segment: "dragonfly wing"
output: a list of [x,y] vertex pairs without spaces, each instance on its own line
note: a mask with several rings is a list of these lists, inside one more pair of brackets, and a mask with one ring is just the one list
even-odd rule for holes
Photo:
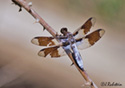
[[103,29],[99,29],[89,34],[82,38],[76,39],[76,43],[78,48],[81,49],[85,49],[93,45],[102,37],[105,32]]
[[63,48],[58,45],[56,46],[52,46],[42,49],[38,52],[38,55],[42,57],[52,57],[50,58],[60,57],[65,55],[65,53],[63,49]]
[[76,30],[73,34],[76,39],[79,38],[85,37],[83,36],[88,33],[90,30],[93,25],[94,27],[95,21],[96,19],[93,17],[92,17],[88,19],[81,27]]
[[31,41],[33,44],[41,46],[48,46],[57,45],[58,44],[57,40],[52,37],[38,36],[40,37],[34,37]]

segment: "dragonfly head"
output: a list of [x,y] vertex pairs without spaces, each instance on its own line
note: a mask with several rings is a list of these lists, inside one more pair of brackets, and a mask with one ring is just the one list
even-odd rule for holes
[[68,29],[64,27],[65,28],[61,28],[60,32],[64,35],[66,35],[68,31]]

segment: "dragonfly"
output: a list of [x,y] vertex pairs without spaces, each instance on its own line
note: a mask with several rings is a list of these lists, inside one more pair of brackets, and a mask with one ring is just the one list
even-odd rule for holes
[[96,18],[92,17],[90,18],[81,26],[73,32],[74,33],[69,32],[67,28],[63,28],[59,31],[63,34],[59,35],[58,33],[55,38],[51,36],[39,36],[35,37],[30,41],[34,44],[39,46],[43,46],[44,48],[39,51],[38,54],[39,56],[44,57],[58,58],[67,54],[70,58],[74,60],[74,62],[70,65],[74,65],[72,64],[76,63],[77,67],[83,71],[84,71],[83,61],[80,52],[79,54],[79,50],[82,50],[88,48],[92,46],[104,35],[105,31],[104,29],[98,29],[92,32],[90,32],[95,23],[95,19]]

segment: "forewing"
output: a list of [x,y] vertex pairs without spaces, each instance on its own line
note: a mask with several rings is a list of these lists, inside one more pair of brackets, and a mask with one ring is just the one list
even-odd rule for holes
[[76,30],[73,34],[75,38],[81,38],[85,36],[85,34],[86,34],[90,31],[91,27],[95,24],[95,19],[96,18],[92,17],[88,19],[81,27]]
[[61,48],[63,47],[57,46],[52,47],[54,46],[46,48],[45,48],[39,51],[38,55],[42,57],[51,57],[52,58],[64,56],[65,54],[64,50]]
[[52,37],[46,37],[43,36],[39,37],[34,37],[31,41],[33,44],[41,46],[50,46],[58,44],[57,40]]
[[76,43],[78,48],[81,49],[85,49],[93,45],[102,37],[105,32],[103,29],[99,29],[89,34],[82,38],[76,39]]

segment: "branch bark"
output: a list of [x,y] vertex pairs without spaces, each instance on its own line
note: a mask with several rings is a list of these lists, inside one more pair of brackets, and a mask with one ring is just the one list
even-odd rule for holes
[[[21,9],[22,7],[27,11],[35,18],[37,22],[39,22],[43,27],[45,29],[55,38],[56,38],[56,31],[43,20],[35,11],[35,9],[34,11],[31,7],[31,2],[30,4],[26,3],[26,0],[12,0],[14,3],[20,7],[20,10],[19,11],[23,10]],[[89,82],[91,86],[91,88],[98,88],[95,84],[90,78],[86,72],[87,71],[83,71],[80,69],[79,68],[76,64],[73,58],[71,57],[73,56],[69,56],[72,61],[76,67],[79,71],[86,81],[87,82]]]

